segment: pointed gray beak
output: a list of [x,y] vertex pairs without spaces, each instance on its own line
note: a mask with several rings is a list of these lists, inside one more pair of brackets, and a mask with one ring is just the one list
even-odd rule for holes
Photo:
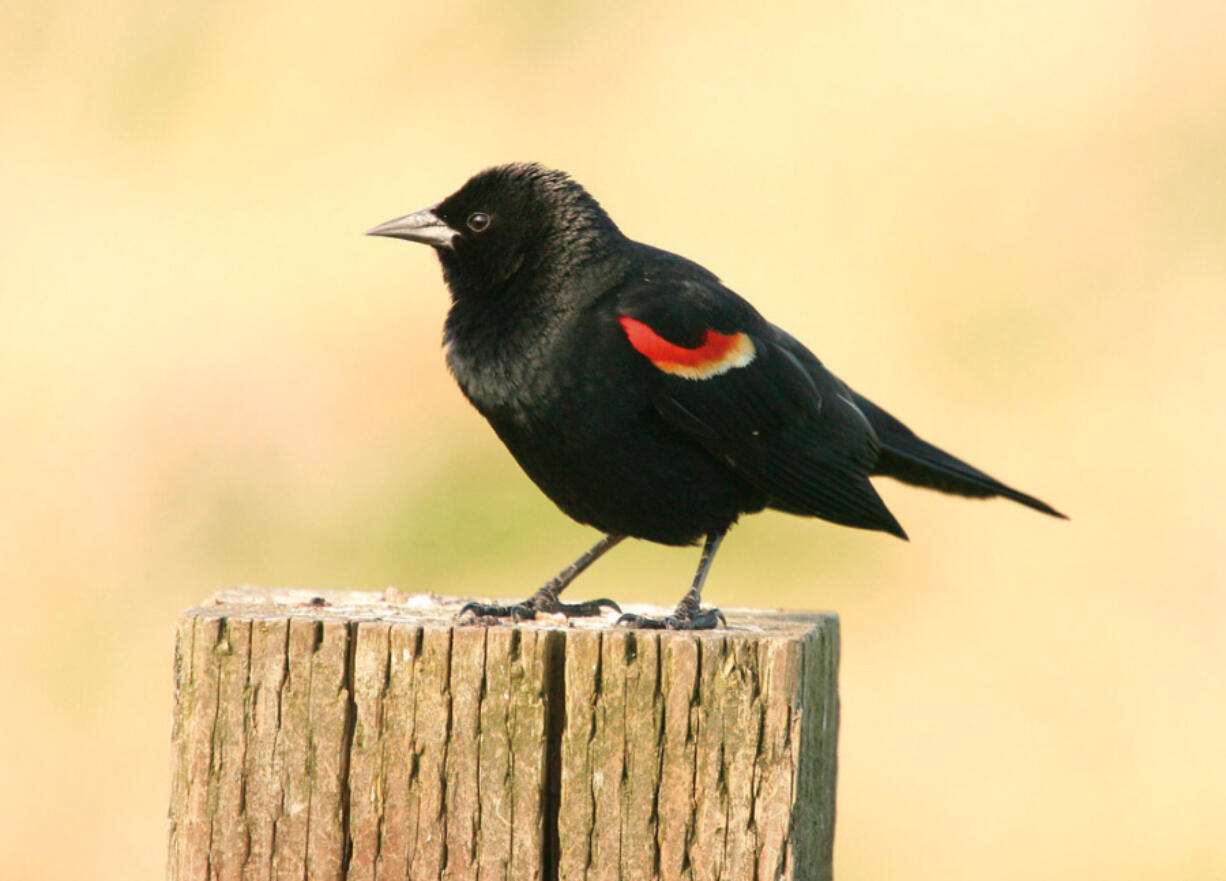
[[458,234],[433,212],[433,206],[380,224],[366,231],[366,235],[390,237],[427,244],[437,248],[451,248],[453,238]]

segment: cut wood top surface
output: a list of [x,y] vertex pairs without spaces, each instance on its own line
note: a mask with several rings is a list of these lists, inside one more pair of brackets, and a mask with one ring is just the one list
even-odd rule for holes
[[[326,620],[403,622],[448,627],[463,623],[456,616],[465,603],[475,600],[486,602],[491,598],[449,597],[426,592],[407,594],[393,588],[380,592],[342,591],[317,591],[244,587],[219,592],[199,606],[187,610],[184,614],[202,617],[285,618],[292,617]],[[834,613],[724,608],[728,627],[709,631],[653,631],[661,633],[686,633],[697,636],[717,634],[727,637],[802,636],[837,618]],[[537,629],[602,630],[617,629],[615,613],[600,617],[565,619],[561,616],[544,615],[533,621],[521,622],[514,626]],[[673,608],[638,604],[623,604],[623,611],[658,616],[669,614]]]
[[[464,626],[456,617],[466,599],[414,594],[242,588],[223,592],[181,616],[177,624],[168,877],[174,881],[271,881],[288,878],[329,881],[539,881],[560,877],[573,881],[830,881],[838,729],[838,618],[830,614],[726,609],[729,627],[704,631],[633,630],[616,626],[616,614],[570,621],[554,616],[513,626]],[[658,615],[669,609],[628,605],[627,611]]]

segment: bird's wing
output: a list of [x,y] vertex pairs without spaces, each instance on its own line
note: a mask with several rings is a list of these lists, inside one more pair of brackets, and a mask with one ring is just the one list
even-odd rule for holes
[[705,278],[639,285],[619,298],[617,318],[627,345],[641,362],[652,386],[655,407],[666,422],[695,439],[748,483],[766,494],[772,507],[852,526],[882,530],[906,537],[867,479],[877,464],[879,449],[874,429],[855,403],[851,392],[799,343],[769,323],[735,293]]

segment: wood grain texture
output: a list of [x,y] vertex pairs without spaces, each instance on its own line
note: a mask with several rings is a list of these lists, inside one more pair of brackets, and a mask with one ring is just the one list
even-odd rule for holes
[[834,615],[731,612],[727,629],[701,633],[626,631],[605,620],[492,627],[454,626],[460,601],[426,595],[229,591],[184,614],[177,623],[168,878],[175,879],[359,879],[363,881],[529,881],[627,879],[674,881],[807,881],[830,878],[836,756],[838,629]]

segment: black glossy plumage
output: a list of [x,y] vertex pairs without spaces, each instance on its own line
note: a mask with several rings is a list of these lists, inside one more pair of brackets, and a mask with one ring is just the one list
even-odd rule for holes
[[[889,414],[847,387],[798,341],[769,322],[705,268],[678,256],[625,238],[592,197],[564,173],[518,163],[481,172],[436,207],[377,227],[372,233],[429,242],[437,250],[453,300],[444,331],[448,364],[470,402],[483,414],[532,480],[569,516],[609,533],[681,546],[724,533],[740,516],[767,507],[907,537],[868,479],[880,474],[949,493],[975,497],[1002,496],[1059,517],[1058,512],[921,440]],[[670,344],[695,350],[709,330],[728,335],[746,333],[753,345],[752,361],[708,378],[690,379],[665,372],[631,344],[620,320],[627,317],[643,323]]]

